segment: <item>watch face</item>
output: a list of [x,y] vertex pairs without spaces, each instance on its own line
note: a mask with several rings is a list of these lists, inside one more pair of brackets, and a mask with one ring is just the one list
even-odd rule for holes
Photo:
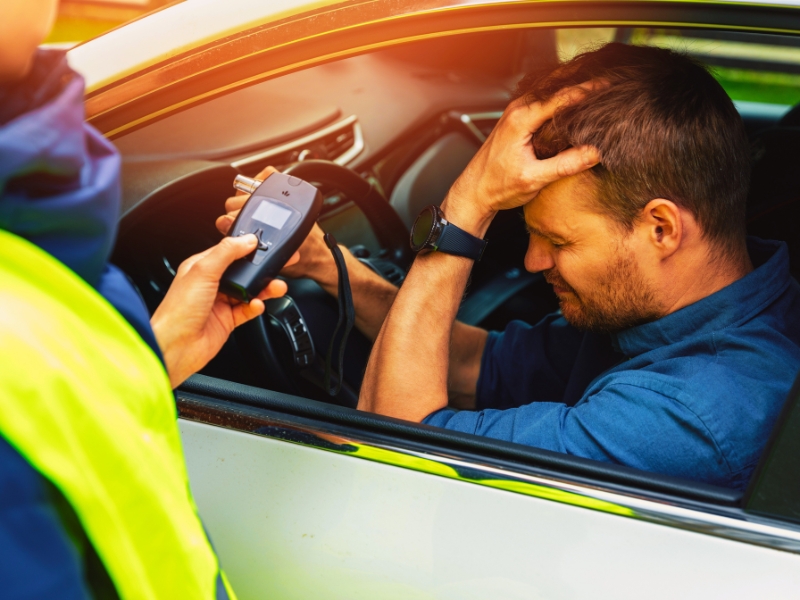
[[434,219],[434,211],[427,207],[418,216],[413,225],[411,233],[411,245],[413,250],[418,251],[424,248],[429,239],[433,225]]

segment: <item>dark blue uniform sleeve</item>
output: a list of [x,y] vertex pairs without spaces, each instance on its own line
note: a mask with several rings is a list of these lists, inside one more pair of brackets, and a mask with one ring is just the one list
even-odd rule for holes
[[147,307],[133,284],[123,272],[113,265],[107,264],[101,276],[97,288],[98,292],[105,297],[130,324],[163,362],[163,357],[150,324]]
[[562,400],[566,387],[583,339],[583,333],[570,326],[560,314],[553,314],[546,317],[536,325],[532,326],[520,321],[512,321],[502,333],[493,332],[489,334],[482,358],[479,379],[477,385],[476,402],[479,409],[491,408],[502,409],[518,407],[531,402],[544,401],[557,402]]
[[46,481],[4,438],[0,437],[0,583],[4,600],[57,598],[67,600],[88,600],[91,596],[84,579],[82,558],[63,526],[48,490]]

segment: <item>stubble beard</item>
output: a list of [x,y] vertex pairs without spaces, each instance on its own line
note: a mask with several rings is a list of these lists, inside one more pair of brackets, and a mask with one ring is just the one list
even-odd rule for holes
[[595,285],[590,294],[580,295],[562,279],[559,273],[553,269],[543,273],[549,283],[569,291],[565,294],[559,295],[559,302],[562,314],[569,323],[578,329],[603,334],[614,333],[658,319],[660,315],[656,307],[655,295],[645,279],[632,255],[624,252],[618,252],[616,262],[610,265],[604,277]]

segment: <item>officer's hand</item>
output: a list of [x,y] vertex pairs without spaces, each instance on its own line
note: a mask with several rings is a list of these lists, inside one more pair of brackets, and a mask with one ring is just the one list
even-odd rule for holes
[[[164,358],[172,386],[176,387],[192,374],[204,367],[219,351],[235,327],[260,315],[264,310],[263,300],[282,296],[287,292],[286,282],[274,280],[254,299],[248,304],[238,302],[218,292],[220,279],[227,268],[234,260],[244,257],[256,248],[257,240],[253,234],[239,237],[226,237],[217,245],[184,261],[177,270],[177,274],[164,299],[153,315],[151,323]],[[294,255],[288,264],[296,262],[299,256]]]
[[559,179],[579,173],[597,164],[600,159],[597,149],[587,146],[570,148],[549,159],[537,160],[531,144],[531,135],[556,113],[559,107],[579,100],[593,83],[563,90],[548,102],[528,104],[521,97],[510,104],[489,137],[451,188],[443,207],[446,217],[462,227],[480,223],[487,224],[497,211],[522,206],[534,198],[543,187]]

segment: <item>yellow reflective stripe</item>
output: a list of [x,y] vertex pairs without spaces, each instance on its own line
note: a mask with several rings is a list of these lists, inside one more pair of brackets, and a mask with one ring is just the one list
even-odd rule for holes
[[346,451],[346,453],[370,460],[409,469],[456,479],[462,479],[461,475],[453,468],[448,465],[439,462],[424,458],[360,444],[348,442],[348,446],[351,445],[357,449],[353,451]]
[[212,598],[216,597],[217,559],[207,539],[190,495],[173,399],[167,375],[157,357],[119,313],[77,275],[35,245],[0,230],[0,387],[4,396],[0,406],[0,433],[38,470],[61,490],[76,512],[122,598]]
[[433,460],[352,442],[348,442],[348,446],[356,447],[353,451],[347,450],[342,452],[369,460],[470,483],[581,507],[624,516],[634,516],[634,511],[624,506],[574,493],[516,479],[491,479],[471,478],[463,475],[451,466]]
[[477,479],[469,481],[486,486],[544,499],[623,516],[635,516],[634,511],[624,506],[578,494],[520,480],[488,479]]

